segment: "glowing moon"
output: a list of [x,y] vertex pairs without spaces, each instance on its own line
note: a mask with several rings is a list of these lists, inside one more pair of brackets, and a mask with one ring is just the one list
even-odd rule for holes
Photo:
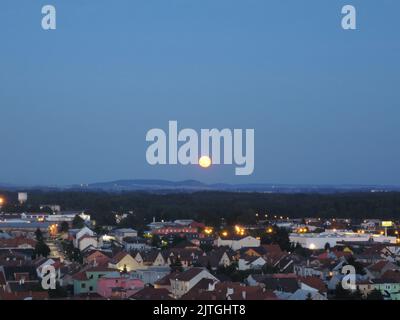
[[199,162],[199,166],[203,168],[207,168],[211,166],[211,160],[209,156],[202,156],[201,158],[200,156]]

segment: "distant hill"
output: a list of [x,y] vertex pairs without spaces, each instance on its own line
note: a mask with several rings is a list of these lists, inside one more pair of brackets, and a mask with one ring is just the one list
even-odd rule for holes
[[195,180],[174,181],[151,179],[128,179],[126,180],[118,180],[106,182],[101,182],[85,184],[78,184],[65,186],[43,185],[29,186],[5,184],[0,183],[0,189],[4,190],[15,191],[40,190],[45,191],[61,191],[65,190],[74,191],[94,191],[117,192],[140,191],[159,193],[170,193],[185,192],[208,191],[248,192],[271,193],[317,193],[324,194],[354,192],[400,192],[400,186],[353,185],[309,185],[256,183],[250,184],[228,184],[224,183],[208,184]]
[[214,191],[247,192],[278,193],[325,193],[348,192],[379,192],[400,191],[400,186],[374,186],[352,185],[294,185],[272,184],[227,184],[223,183],[211,184],[207,184],[194,180],[175,181],[160,180],[133,179],[135,180],[119,180],[108,182],[93,183],[91,184],[70,186],[74,189],[87,190],[99,190],[115,192],[128,191],[166,191],[175,192]]

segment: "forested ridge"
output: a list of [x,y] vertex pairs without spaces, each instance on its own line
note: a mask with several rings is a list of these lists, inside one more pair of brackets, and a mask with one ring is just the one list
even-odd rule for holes
[[39,206],[45,204],[60,204],[63,210],[77,210],[84,209],[92,215],[100,224],[114,224],[114,213],[119,213],[133,211],[129,219],[129,224],[143,225],[151,221],[154,217],[158,220],[164,220],[184,218],[190,218],[209,223],[218,224],[223,217],[227,223],[254,223],[256,212],[262,217],[266,214],[296,218],[310,217],[333,218],[351,218],[355,219],[374,218],[396,219],[400,217],[400,192],[366,193],[306,194],[241,193],[221,192],[170,193],[163,194],[140,192],[111,193],[101,192],[48,191],[30,191],[28,203],[22,207],[17,204],[16,193],[2,192],[8,201],[2,211],[6,212],[39,211]]

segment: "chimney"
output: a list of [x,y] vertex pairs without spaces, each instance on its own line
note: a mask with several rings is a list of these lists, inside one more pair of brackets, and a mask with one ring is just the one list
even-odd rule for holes
[[208,291],[215,291],[215,286],[216,282],[212,282],[214,283],[209,283],[208,287]]

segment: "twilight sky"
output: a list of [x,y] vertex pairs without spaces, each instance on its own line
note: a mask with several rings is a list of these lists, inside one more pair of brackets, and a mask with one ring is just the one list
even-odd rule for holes
[[[196,179],[206,182],[243,183],[247,182],[325,184],[400,184],[400,18],[400,2],[395,0],[183,0],[2,0],[0,6],[0,182],[18,184],[59,184],[82,183],[134,178],[151,178],[177,180]],[[153,127],[167,129],[169,120],[177,120],[180,128],[255,128],[255,172],[249,177],[235,177],[233,166],[215,166],[205,171],[193,166],[149,166],[146,161],[146,132]],[[44,31],[41,27],[41,7],[51,3],[57,7],[57,31]],[[341,27],[341,7],[352,3],[357,9],[357,31],[344,31]]]

